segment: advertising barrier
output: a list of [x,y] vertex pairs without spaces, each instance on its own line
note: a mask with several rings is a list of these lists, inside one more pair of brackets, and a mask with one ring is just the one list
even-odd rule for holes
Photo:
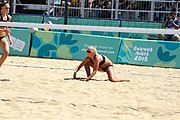
[[178,42],[159,41],[151,41],[139,39],[133,39],[123,38],[121,44],[117,62],[118,63],[134,64],[138,65],[157,66],[163,67],[180,68],[180,61],[179,63],[180,57],[180,43]]
[[32,42],[32,46],[30,56],[42,57],[49,58],[54,58],[71,59],[82,60],[86,57],[86,53],[85,50],[86,50],[88,46],[96,46],[98,53],[101,54],[105,55],[110,58],[111,61],[115,63],[117,61],[117,57],[119,49],[120,42],[121,42],[120,38],[115,37],[97,36],[81,34],[77,34],[56,32],[54,32],[37,31],[33,33]]
[[[11,38],[13,42],[12,46],[11,44],[10,47],[10,55],[14,55],[25,56],[29,56],[30,48],[30,40],[31,34],[29,30],[30,29],[19,29],[11,28]],[[2,55],[2,51],[0,48],[0,52]]]
[[[151,66],[168,67],[173,68],[180,68],[180,52],[179,54],[180,48],[180,43],[178,42],[163,41],[153,40],[151,41],[143,39],[139,39],[121,38],[115,37],[99,36],[82,34],[68,33],[61,32],[43,31],[35,31],[32,35],[32,40],[31,35],[29,29],[19,29],[11,28],[11,37],[14,43],[10,47],[10,55],[27,56],[41,57],[48,58],[56,58],[76,60],[83,60],[86,56],[86,50],[88,46],[96,46],[98,53],[105,55],[111,59],[113,63],[128,64],[140,65]],[[2,55],[2,51],[0,48],[0,52]]]

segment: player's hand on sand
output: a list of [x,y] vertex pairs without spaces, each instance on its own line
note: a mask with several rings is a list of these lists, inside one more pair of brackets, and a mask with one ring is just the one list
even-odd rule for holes
[[76,72],[74,72],[73,77],[75,80],[76,78]]
[[86,78],[85,81],[87,82],[91,79],[88,78]]

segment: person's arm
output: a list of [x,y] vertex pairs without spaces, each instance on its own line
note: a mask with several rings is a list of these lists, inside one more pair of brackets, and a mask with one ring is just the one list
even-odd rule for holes
[[75,70],[73,76],[74,80],[76,78],[76,74],[81,68],[83,66],[87,63],[88,58],[85,58],[82,62]]
[[[175,29],[179,29],[179,27],[173,20],[172,18],[170,21]],[[178,22],[178,21],[177,20],[177,22]]]
[[6,30],[7,29],[6,35],[7,35],[10,45],[12,44],[12,41],[9,28],[7,26]]
[[[11,46],[12,42],[12,41],[10,33],[10,30],[7,26],[6,29],[8,32],[6,32],[8,38]],[[9,23],[12,19],[12,18],[9,14],[8,16],[9,18]]]
[[163,28],[165,28],[168,21],[167,19],[163,22],[162,27]]
[[99,67],[99,63],[97,57],[96,57],[94,62],[94,66],[93,71],[86,79],[86,81],[89,81],[97,72]]

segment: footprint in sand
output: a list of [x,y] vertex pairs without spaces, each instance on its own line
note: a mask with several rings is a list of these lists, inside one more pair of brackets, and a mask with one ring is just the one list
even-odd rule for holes
[[0,79],[0,81],[10,81],[10,79]]

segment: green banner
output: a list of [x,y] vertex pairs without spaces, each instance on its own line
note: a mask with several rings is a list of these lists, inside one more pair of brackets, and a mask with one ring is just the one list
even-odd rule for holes
[[[10,45],[10,55],[14,55],[27,56],[29,55],[30,44],[30,40],[31,34],[29,30],[27,29],[19,29],[11,28],[11,36],[13,43],[14,44]],[[2,51],[0,48],[0,53],[2,53]]]
[[117,62],[120,63],[132,64],[141,65],[156,66],[165,67],[180,68],[180,61],[179,63],[180,57],[180,43],[178,42],[157,41],[140,40],[136,40],[124,38],[121,43],[120,49]]
[[32,46],[30,56],[42,57],[53,58],[73,59],[79,60],[83,60],[86,56],[85,50],[86,50],[88,46],[96,46],[97,48],[98,53],[101,54],[105,55],[111,59],[113,61],[111,62],[116,62],[119,48],[120,42],[121,42],[119,38],[102,36],[98,36],[79,34],[62,33],[58,32],[37,31],[33,33],[32,42]]

